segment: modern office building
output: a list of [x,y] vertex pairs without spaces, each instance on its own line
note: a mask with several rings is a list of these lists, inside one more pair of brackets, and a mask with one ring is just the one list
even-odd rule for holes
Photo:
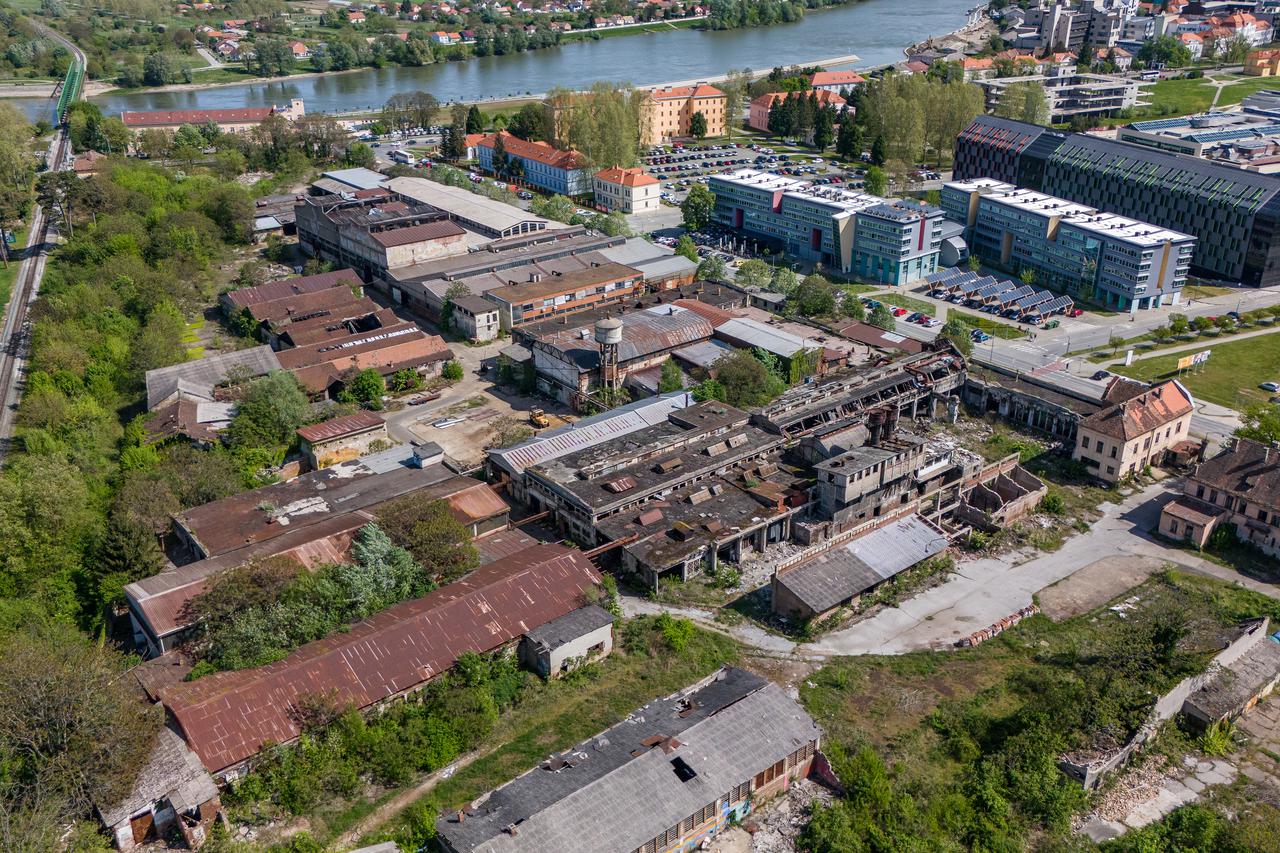
[[1117,140],[1166,151],[1211,159],[1223,145],[1239,141],[1261,139],[1280,135],[1280,115],[1244,112],[1210,112],[1196,115],[1139,121],[1117,128]]
[[882,283],[903,284],[936,271],[940,249],[942,209],[904,201],[891,201],[839,187],[815,185],[809,182],[748,169],[742,169],[710,177],[708,186],[717,198],[712,220],[721,225],[775,242],[790,256],[821,263],[844,274],[857,274]]
[[1196,242],[1194,237],[1028,189],[1022,189],[988,178],[946,183],[941,192],[941,203],[948,218],[965,225],[970,252],[988,263],[1016,274],[1031,269],[1036,284],[1089,298],[1115,310],[1134,311],[1179,303]]
[[1085,134],[1068,133],[992,116],[980,116],[956,139],[954,179],[992,178],[1197,237],[1191,271],[1206,277],[1261,286],[1280,284],[1280,178],[1189,157]]

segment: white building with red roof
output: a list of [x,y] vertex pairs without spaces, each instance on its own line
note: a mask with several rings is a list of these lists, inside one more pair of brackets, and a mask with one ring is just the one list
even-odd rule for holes
[[655,212],[660,209],[661,186],[658,180],[637,167],[627,168],[613,167],[596,173],[593,180],[594,194],[597,204],[611,211],[619,211],[625,214]]
[[845,70],[843,71],[823,71],[815,72],[810,78],[810,87],[815,90],[823,91],[823,90],[837,93],[858,87],[866,82],[865,78],[853,71]]
[[256,127],[272,115],[277,115],[292,122],[305,114],[304,100],[295,98],[286,106],[204,110],[144,111],[125,111],[121,113],[121,119],[127,128],[132,131],[155,129],[175,131],[183,125],[201,125],[213,122],[224,133],[244,133]]

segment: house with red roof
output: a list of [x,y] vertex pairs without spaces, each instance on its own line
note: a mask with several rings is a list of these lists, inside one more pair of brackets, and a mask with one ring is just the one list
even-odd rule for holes
[[548,192],[574,197],[592,193],[592,174],[585,157],[575,150],[562,151],[545,142],[524,140],[505,131],[487,135],[477,142],[476,150],[479,167],[490,173],[519,181]]
[[[260,667],[217,673],[160,688],[160,697],[173,723],[210,773],[233,779],[242,765],[268,743],[289,743],[302,733],[296,706],[310,696],[327,696],[338,705],[364,710],[415,692],[448,671],[465,652],[486,653],[515,646],[534,630],[585,608],[588,596],[600,585],[600,575],[580,551],[556,544],[540,544],[483,566],[458,581],[419,598],[397,604],[342,631],[300,647],[280,661]],[[576,640],[590,636],[597,655],[612,647],[603,622],[593,621]]]
[[[769,116],[775,104],[784,100],[792,93],[784,92],[774,92],[760,95],[752,100],[749,107],[748,125],[753,128],[762,132],[768,132],[768,122]],[[827,89],[821,89],[811,92],[803,92],[793,93],[800,97],[816,96],[819,107],[832,106],[838,113],[846,104],[845,99],[834,91]]]
[[1148,466],[1161,466],[1175,446],[1186,440],[1195,404],[1190,392],[1177,380],[1167,380],[1084,418],[1079,424],[1073,458],[1084,463],[1091,474],[1104,482],[1111,484],[1141,472]]
[[811,75],[809,83],[812,89],[820,91],[829,91],[837,94],[844,90],[851,90],[866,83],[865,78],[853,71],[819,71]]
[[130,131],[153,129],[175,131],[183,125],[201,125],[213,122],[224,133],[244,133],[258,126],[270,116],[277,115],[292,122],[305,114],[304,100],[295,98],[286,106],[227,109],[155,111],[125,111],[121,113],[121,120]]
[[659,180],[638,167],[627,168],[613,167],[596,173],[593,180],[594,196],[597,204],[611,211],[619,211],[625,214],[654,212],[660,209],[661,186]]

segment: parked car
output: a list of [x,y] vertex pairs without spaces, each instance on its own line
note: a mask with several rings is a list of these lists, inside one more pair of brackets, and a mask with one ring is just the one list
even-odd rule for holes
[[942,321],[936,318],[930,317],[924,325],[929,328],[935,328],[943,325]]
[[1091,380],[1099,381],[1107,379],[1111,376],[1110,372],[1106,370],[1098,370],[1092,375]]
[[1271,392],[1280,392],[1280,383],[1274,382],[1266,382],[1258,386],[1262,389]]
[[1075,318],[1083,315],[1084,311],[1079,308],[1074,308],[1067,312],[1067,316]]
[[907,316],[905,321],[909,323],[917,323],[922,316],[921,312],[914,312]]
[[893,316],[898,317],[902,317],[908,314],[908,310],[901,307],[897,307],[892,309]]

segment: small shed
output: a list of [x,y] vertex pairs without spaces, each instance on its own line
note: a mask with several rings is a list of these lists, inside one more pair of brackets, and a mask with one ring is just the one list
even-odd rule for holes
[[207,827],[217,816],[221,807],[217,788],[200,760],[175,731],[167,727],[160,730],[151,756],[125,799],[108,807],[97,806],[98,814],[120,850],[129,850],[138,845],[165,838],[176,826],[191,849],[197,847],[205,840]]
[[598,606],[588,605],[561,616],[526,633],[520,645],[520,658],[525,665],[546,678],[553,678],[584,663],[601,659],[609,654],[613,645],[612,634],[613,616]]
[[301,440],[300,447],[313,469],[319,469],[354,459],[373,451],[376,442],[389,443],[389,434],[383,418],[371,412],[363,410],[300,428],[296,431]]
[[1254,630],[1262,634],[1261,638],[1239,658],[1223,666],[1209,682],[1188,696],[1181,709],[1183,714],[1197,725],[1203,728],[1242,716],[1261,700],[1273,692],[1280,680],[1280,643],[1265,635],[1267,623],[1263,620]]

